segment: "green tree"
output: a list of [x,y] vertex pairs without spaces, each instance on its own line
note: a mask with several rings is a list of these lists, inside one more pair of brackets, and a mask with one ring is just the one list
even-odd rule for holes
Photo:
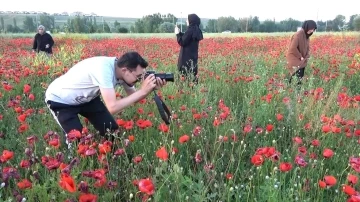
[[320,32],[326,31],[325,30],[326,26],[326,22],[322,21],[318,21],[316,22],[317,24],[317,30],[315,31]]
[[360,15],[356,17],[353,22],[353,26],[355,31],[360,31]]
[[124,27],[120,27],[118,31],[120,32],[118,33],[127,33],[130,31],[128,29]]
[[130,30],[131,33],[134,33],[135,31],[135,26],[133,25],[131,25]]
[[260,23],[261,24],[258,16],[256,16],[252,18],[251,25],[248,31],[253,32],[259,32],[260,27]]
[[1,20],[1,30],[4,31],[5,31],[5,24],[4,19],[1,15],[0,22]]
[[176,23],[178,19],[172,14],[168,13],[168,14],[163,16],[163,20],[164,22],[168,22],[174,24]]
[[243,18],[240,18],[239,21],[239,31],[242,32],[248,32],[249,25],[250,23],[248,22],[251,20],[247,17]]
[[4,31],[5,31],[5,25],[3,17],[0,18],[1,24],[1,30]]
[[238,22],[235,18],[230,16],[231,17],[219,17],[217,21],[217,28],[218,32],[221,32],[229,30],[233,32],[238,32],[239,30],[239,26]]
[[23,23],[23,28],[25,32],[34,32],[36,29],[36,27],[34,23],[34,19],[32,17],[26,16],[26,17]]
[[143,16],[144,26],[144,32],[147,33],[154,33],[159,32],[159,27],[164,21],[160,13],[156,13],[154,14],[145,16],[144,18]]
[[55,23],[54,16],[44,15],[40,15],[40,24],[44,26],[45,26],[46,31],[47,30],[51,30],[50,31],[55,28]]
[[259,32],[263,32],[267,33],[276,32],[278,30],[277,27],[277,26],[274,20],[265,20],[264,22],[260,24],[259,31]]
[[348,23],[347,24],[348,28],[350,31],[354,31],[354,19],[359,15],[351,15]]
[[210,19],[208,22],[205,30],[208,32],[212,33],[216,33],[217,31],[217,20],[215,19]]
[[110,33],[110,31],[111,33],[110,28],[107,22],[104,21],[104,32],[106,33]]
[[333,21],[332,23],[333,29],[334,31],[338,31],[343,30],[345,23],[345,16],[341,15],[337,15]]
[[114,23],[114,27],[117,31],[120,27],[121,25],[116,19]]
[[162,33],[170,33],[174,32],[175,25],[173,23],[167,22],[162,23],[159,27],[159,31]]
[[6,31],[11,33],[15,30],[14,29],[13,25],[9,24],[7,24],[6,29]]
[[76,16],[75,18],[70,21],[72,21],[71,25],[72,24],[73,31],[76,33],[80,33],[84,32],[84,25],[80,16]]
[[21,30],[17,25],[17,23],[16,18],[13,18],[13,23],[12,32],[15,33],[21,32]]
[[277,27],[277,31],[284,32],[293,32],[297,31],[297,27],[300,27],[301,26],[301,22],[297,20],[290,18],[282,21],[281,20]]
[[142,19],[138,19],[135,23],[134,28],[134,32],[137,33],[144,33],[144,21]]

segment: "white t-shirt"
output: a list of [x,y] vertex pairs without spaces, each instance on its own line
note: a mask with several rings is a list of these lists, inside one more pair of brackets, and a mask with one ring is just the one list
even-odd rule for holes
[[115,61],[116,57],[97,56],[90,58],[81,61],[68,70],[68,72],[53,81],[48,87],[45,94],[45,101],[50,100],[52,101],[69,105],[77,105],[85,103],[90,101],[100,95],[100,88],[114,88],[117,84],[122,85],[126,90],[134,88],[129,86],[121,80],[117,80],[115,74]]

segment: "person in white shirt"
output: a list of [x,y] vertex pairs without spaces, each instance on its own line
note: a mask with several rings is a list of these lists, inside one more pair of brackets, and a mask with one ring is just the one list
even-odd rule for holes
[[[79,115],[86,117],[102,137],[109,131],[116,131],[118,126],[112,115],[117,113],[129,106],[143,99],[155,89],[159,89],[167,82],[156,77],[152,74],[144,79],[145,68],[149,65],[138,52],[127,52],[118,59],[116,57],[98,56],[85,59],[76,64],[63,75],[53,81],[48,87],[45,94],[45,101],[55,119],[66,134],[74,130],[82,131],[83,127],[78,116]],[[129,96],[121,99],[116,99],[115,85],[122,85]],[[139,81],[143,81],[139,90],[135,89],[134,85]],[[100,100],[100,94],[103,99],[104,103]]]

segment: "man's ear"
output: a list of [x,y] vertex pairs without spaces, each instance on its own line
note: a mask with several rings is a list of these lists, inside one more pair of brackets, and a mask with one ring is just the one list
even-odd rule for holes
[[117,67],[119,68],[121,72],[126,72],[127,68],[125,67],[120,67],[122,68]]

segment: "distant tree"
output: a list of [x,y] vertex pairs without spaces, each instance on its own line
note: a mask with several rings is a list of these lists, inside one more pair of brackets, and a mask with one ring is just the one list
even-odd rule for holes
[[44,15],[40,15],[40,24],[46,27],[45,28],[45,29],[50,31],[55,28],[55,23],[54,16]]
[[13,18],[13,26],[16,27],[17,27],[17,23],[16,18]]
[[110,28],[107,22],[104,21],[104,32],[106,33],[110,33]]
[[264,32],[269,33],[278,31],[277,26],[274,20],[265,20],[264,22],[260,24],[259,31],[260,32]]
[[18,33],[22,31],[17,25],[17,23],[16,18],[13,18],[13,25],[11,29],[12,31],[10,32],[17,33]]
[[135,27],[136,26],[132,25],[130,27],[130,32],[133,33],[135,32]]
[[217,29],[220,33],[221,32],[229,30],[233,32],[235,32],[239,31],[239,26],[238,22],[235,18],[230,16],[231,17],[219,17],[217,21]]
[[90,26],[89,29],[89,33],[96,33],[96,25],[92,24],[88,25]]
[[210,19],[208,22],[205,30],[208,32],[212,33],[216,33],[217,31],[217,20],[215,19]]
[[325,31],[326,27],[326,22],[320,21],[315,22],[317,23],[317,31],[316,29],[317,32],[321,32]]
[[134,28],[134,32],[137,33],[144,33],[144,21],[142,19],[138,19],[135,23]]
[[147,33],[155,33],[159,32],[159,26],[164,22],[163,18],[162,18],[160,13],[154,13],[156,14],[148,15],[142,18],[143,22],[144,20],[144,32]]
[[332,31],[337,31],[336,26],[335,28],[334,24],[332,20],[327,20],[325,23],[325,30],[323,30],[327,32]]
[[360,31],[360,15],[356,17],[353,22],[353,26],[355,31]]
[[114,28],[117,32],[120,27],[122,25],[116,20],[115,20],[114,24]]
[[71,24],[74,32],[76,33],[80,33],[84,32],[84,25],[80,16],[76,16],[75,18],[71,20]]
[[34,19],[32,17],[26,16],[26,17],[23,23],[23,28],[25,32],[34,32],[36,29],[36,27],[34,23]]
[[354,19],[359,15],[351,15],[349,20],[347,24],[348,25],[348,29],[351,31],[354,31]]
[[338,31],[343,30],[343,28],[345,24],[345,16],[341,15],[337,15],[333,21],[332,23],[333,27],[332,26],[333,30],[334,31]]
[[161,24],[159,28],[160,33],[170,33],[174,32],[175,25],[173,23],[167,22],[165,22]]
[[5,31],[5,26],[3,17],[0,18],[1,24],[1,30],[4,31]]
[[277,27],[278,30],[276,31],[285,32],[292,32],[297,31],[297,27],[301,26],[301,22],[297,20],[290,18],[282,21],[281,20]]
[[130,31],[128,29],[124,27],[121,27],[118,29],[119,33],[127,33]]
[[260,23],[261,24],[258,16],[256,16],[252,18],[251,25],[249,31],[252,32],[259,32],[260,27]]
[[[248,32],[249,28],[249,23],[250,25],[251,23],[251,19],[248,17],[244,17],[246,18],[240,18],[239,21],[239,31],[242,32]],[[249,22],[250,20],[250,23]]]
[[178,19],[172,14],[168,13],[168,14],[163,16],[162,18],[164,22],[168,22],[174,24],[176,23]]
[[9,24],[7,24],[6,29],[6,31],[12,33],[14,28],[13,25]]

